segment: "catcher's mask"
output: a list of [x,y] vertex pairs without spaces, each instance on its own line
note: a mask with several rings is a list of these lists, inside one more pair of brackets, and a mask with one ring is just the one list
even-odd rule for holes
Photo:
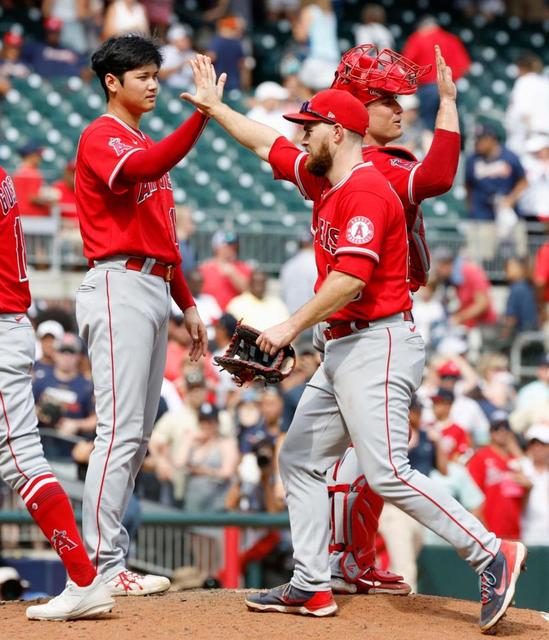
[[431,69],[432,65],[420,66],[392,50],[387,48],[380,51],[374,45],[364,44],[355,47],[344,53],[335,74],[332,88],[347,90],[365,104],[372,102],[387,95],[408,95],[416,92],[418,79],[427,74]]

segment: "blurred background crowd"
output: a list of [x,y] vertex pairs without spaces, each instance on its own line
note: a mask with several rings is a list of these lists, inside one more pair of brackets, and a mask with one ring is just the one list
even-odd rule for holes
[[[12,172],[28,241],[34,299],[31,313],[38,337],[33,389],[46,454],[76,480],[83,479],[95,431],[94,395],[85,347],[76,335],[73,293],[86,265],[81,253],[74,195],[74,155],[80,130],[103,110],[103,99],[88,67],[89,54],[102,39],[131,31],[152,34],[163,42],[162,91],[156,113],[145,118],[145,129],[157,138],[172,130],[189,112],[177,95],[193,88],[189,61],[196,51],[209,53],[219,70],[228,72],[228,99],[241,110],[299,143],[300,131],[280,116],[330,84],[342,51],[364,42],[396,49],[419,64],[434,63],[433,44],[438,42],[457,82],[464,147],[455,186],[448,196],[425,203],[427,235],[433,251],[430,282],[414,296],[414,317],[429,349],[425,375],[410,412],[412,465],[438,481],[500,537],[520,539],[531,545],[549,545],[549,362],[547,351],[549,288],[549,84],[548,7],[546,1],[463,0],[409,3],[389,0],[376,4],[347,0],[141,0],[60,0],[26,1],[0,0],[0,162]],[[283,320],[311,296],[316,273],[308,221],[310,211],[289,185],[274,185],[269,171],[210,124],[195,150],[172,172],[184,271],[209,334],[210,354],[197,364],[188,358],[190,340],[175,306],[170,320],[168,358],[157,420],[127,519],[131,532],[139,527],[140,500],[185,511],[284,511],[284,497],[275,458],[304,388],[321,361],[307,333],[297,341],[298,364],[293,374],[278,387],[239,387],[213,365],[213,356],[224,352],[238,319],[261,329]],[[415,559],[422,543],[443,544],[390,505],[383,513],[379,548],[381,561],[415,585]],[[401,97],[404,134],[400,142],[421,159],[429,149],[438,103],[435,73],[424,77],[416,95]],[[278,536],[272,546],[289,544]],[[4,489],[5,505],[13,500]]]

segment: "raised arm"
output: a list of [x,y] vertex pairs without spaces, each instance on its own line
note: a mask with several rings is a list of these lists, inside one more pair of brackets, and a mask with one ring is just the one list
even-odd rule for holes
[[[271,147],[275,141],[281,134],[276,130],[252,120],[232,109],[221,101],[221,98],[216,90],[217,83],[216,72],[209,57],[197,54],[197,58],[190,63],[192,68],[196,87],[196,94],[184,93],[180,96],[197,107],[201,112],[215,120],[233,137],[241,144],[251,150],[262,159],[267,161]],[[220,77],[219,82],[224,84],[225,80],[224,73]]]
[[452,70],[446,63],[443,57],[439,46],[435,44],[435,52],[437,75],[437,81],[440,104],[436,119],[435,128],[458,133],[460,132],[458,114],[456,101],[457,99],[457,90],[452,78]]

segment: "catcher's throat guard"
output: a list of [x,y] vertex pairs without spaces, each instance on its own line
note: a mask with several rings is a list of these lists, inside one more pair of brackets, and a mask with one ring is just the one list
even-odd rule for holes
[[239,321],[227,349],[223,355],[214,357],[215,363],[223,370],[227,370],[232,376],[236,383],[240,386],[248,382],[261,382],[265,384],[278,384],[292,372],[295,366],[296,358],[294,350],[291,345],[282,348],[273,356],[261,350],[255,343],[261,332]]

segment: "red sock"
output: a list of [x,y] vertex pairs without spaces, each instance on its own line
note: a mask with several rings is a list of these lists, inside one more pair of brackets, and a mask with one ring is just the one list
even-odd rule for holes
[[69,500],[65,492],[53,474],[47,473],[28,480],[19,492],[29,512],[63,562],[69,576],[78,586],[88,586],[96,576],[96,572],[87,555],[76,524],[73,511]]

